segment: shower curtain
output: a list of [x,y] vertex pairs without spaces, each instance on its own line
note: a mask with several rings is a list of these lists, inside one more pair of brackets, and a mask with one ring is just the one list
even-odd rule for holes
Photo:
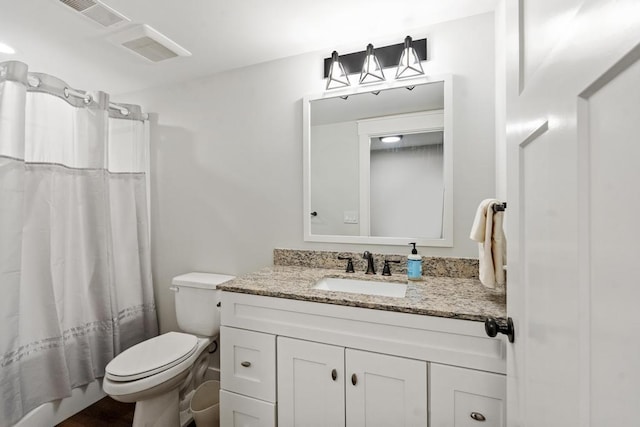
[[148,124],[138,106],[110,103],[107,93],[74,90],[62,81],[49,75],[29,72],[25,63],[12,61],[0,63],[0,426],[11,426],[30,410],[45,402],[70,396],[72,388],[84,385],[104,375],[104,367],[119,352],[158,333],[150,266],[148,204],[147,200]]

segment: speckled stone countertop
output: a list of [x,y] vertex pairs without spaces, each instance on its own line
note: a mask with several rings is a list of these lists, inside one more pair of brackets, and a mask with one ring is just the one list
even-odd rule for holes
[[[349,273],[337,269],[276,265],[240,277],[217,287],[225,291],[307,301],[382,310],[476,321],[484,321],[488,316],[504,320],[506,316],[506,295],[502,292],[498,292],[485,288],[477,279],[424,276],[422,281],[408,281],[404,275],[396,275],[389,277],[379,275],[371,276],[361,272]],[[406,297],[398,298],[319,290],[312,288],[316,281],[324,277],[337,277],[403,283],[407,284]]]

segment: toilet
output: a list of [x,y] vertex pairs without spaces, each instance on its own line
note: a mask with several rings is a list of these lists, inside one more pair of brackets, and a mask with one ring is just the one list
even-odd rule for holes
[[185,417],[180,416],[181,409],[188,408],[190,395],[203,381],[209,362],[209,348],[218,336],[220,329],[220,292],[215,287],[235,278],[229,275],[196,272],[178,276],[173,279],[170,289],[174,291],[177,322],[181,332],[168,332],[140,343],[119,354],[106,366],[102,389],[115,400],[127,403],[136,403],[133,426],[177,427],[185,423]]

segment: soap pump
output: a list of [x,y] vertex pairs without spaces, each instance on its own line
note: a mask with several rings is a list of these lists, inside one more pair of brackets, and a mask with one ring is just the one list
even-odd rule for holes
[[411,254],[407,256],[407,274],[409,280],[421,280],[422,276],[422,257],[418,253],[416,247],[416,243],[410,243],[408,244],[413,245],[413,249],[411,250]]

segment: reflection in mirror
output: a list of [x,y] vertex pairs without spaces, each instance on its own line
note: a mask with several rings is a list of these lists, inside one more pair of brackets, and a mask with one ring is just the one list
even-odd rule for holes
[[[396,87],[374,92],[351,93],[346,100],[338,96],[330,98],[321,97],[305,100],[305,184],[305,241],[315,241],[354,243],[400,244],[416,241],[422,246],[451,246],[452,201],[451,188],[451,136],[446,124],[450,121],[450,81],[438,81],[406,87]],[[389,136],[399,136],[398,142],[382,142]]]
[[370,235],[384,237],[415,236],[439,240],[442,236],[443,198],[444,194],[443,179],[443,131],[434,131],[409,134],[391,135],[399,141],[380,136],[371,138],[370,153]]

